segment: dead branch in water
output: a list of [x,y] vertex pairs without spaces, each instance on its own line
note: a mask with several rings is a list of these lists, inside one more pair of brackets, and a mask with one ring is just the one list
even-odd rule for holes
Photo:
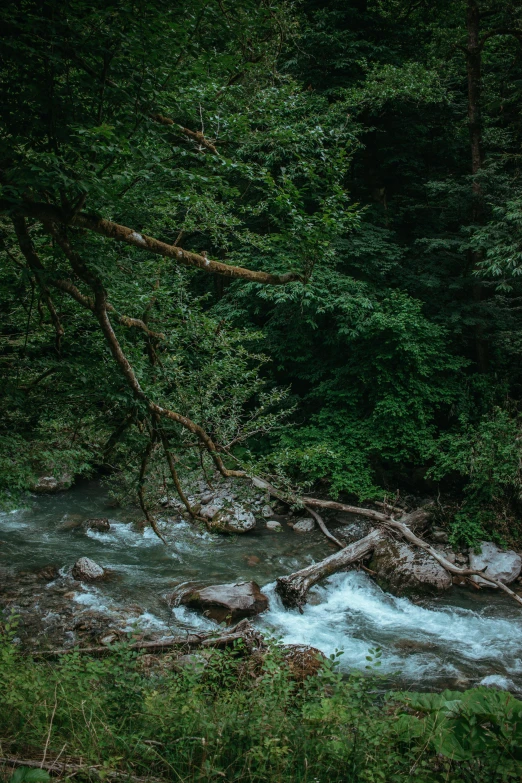
[[308,506],[315,505],[330,508],[337,508],[364,516],[378,517],[380,529],[375,529],[366,536],[344,548],[339,552],[315,564],[287,576],[277,579],[276,590],[287,608],[297,608],[301,611],[305,603],[308,590],[319,581],[343,569],[371,553],[380,539],[385,535],[384,530],[397,533],[411,543],[427,552],[438,561],[441,566],[452,575],[457,575],[467,579],[471,576],[477,576],[506,593],[518,603],[522,605],[522,598],[505,584],[485,574],[483,570],[461,568],[453,564],[432,546],[413,532],[412,528],[424,522],[429,512],[425,509],[418,509],[399,520],[376,511],[354,507],[332,501],[324,501],[306,497],[306,508],[318,522],[325,535],[339,545],[339,541],[330,534],[321,518]]
[[[224,633],[217,635],[211,633],[201,634],[191,634],[181,637],[171,637],[161,640],[130,643],[127,649],[155,654],[169,652],[175,649],[188,650],[200,648],[213,648],[220,649],[228,647],[239,641],[244,641],[247,650],[256,647],[264,647],[263,636],[246,619],[241,621]],[[59,657],[73,653],[78,653],[95,657],[105,657],[115,651],[111,646],[97,646],[95,647],[76,647],[30,653],[33,658],[52,658]]]
[[306,509],[312,516],[317,523],[324,535],[341,549],[345,549],[345,544],[341,543],[338,539],[331,534],[325,524],[321,516],[315,511],[311,507],[305,506]]

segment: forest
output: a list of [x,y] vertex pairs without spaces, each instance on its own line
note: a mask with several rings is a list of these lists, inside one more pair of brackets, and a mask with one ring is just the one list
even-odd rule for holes
[[146,0],[4,0],[0,9],[0,777],[15,783],[44,783],[52,776],[140,783],[168,781],[407,781],[482,783],[522,780],[522,232],[522,6],[515,0]]

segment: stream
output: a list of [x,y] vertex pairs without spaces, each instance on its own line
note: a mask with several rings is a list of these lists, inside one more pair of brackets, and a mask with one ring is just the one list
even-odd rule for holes
[[[161,543],[150,528],[139,529],[137,511],[109,508],[106,492],[98,481],[82,482],[64,494],[31,497],[25,508],[0,514],[0,568],[4,575],[4,585],[12,588],[22,573],[34,572],[50,564],[60,567],[61,576],[38,588],[43,599],[55,585],[66,584],[66,571],[80,556],[87,556],[112,572],[112,578],[101,583],[61,588],[77,615],[114,617],[122,630],[169,635],[175,632],[216,628],[215,623],[183,607],[170,609],[162,596],[188,579],[210,583],[256,580],[270,600],[270,609],[254,621],[261,628],[288,643],[310,644],[328,655],[340,649],[342,670],[365,670],[369,648],[382,648],[381,673],[395,684],[418,689],[469,687],[481,682],[522,692],[522,614],[517,604],[492,590],[475,591],[457,586],[444,595],[416,600],[395,597],[382,591],[363,570],[337,574],[312,591],[303,613],[285,610],[274,592],[274,579],[323,558],[333,551],[319,531],[299,536],[284,524],[279,534],[262,527],[240,536],[215,535],[172,515],[159,523],[169,547]],[[109,517],[112,529],[105,533],[73,527],[75,518]],[[44,608],[51,624],[57,613]],[[0,604],[9,605],[0,592]],[[71,644],[75,635],[68,630]]]

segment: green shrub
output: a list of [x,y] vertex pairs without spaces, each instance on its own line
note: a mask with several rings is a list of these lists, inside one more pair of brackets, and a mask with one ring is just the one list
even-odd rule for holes
[[374,674],[341,676],[334,656],[324,662],[317,676],[296,683],[277,644],[262,659],[246,657],[240,645],[229,651],[215,651],[183,668],[176,668],[173,656],[141,656],[124,644],[115,645],[106,657],[96,659],[73,652],[54,663],[35,661],[17,651],[11,640],[15,631],[12,622],[7,624],[0,650],[0,743],[12,757],[27,758],[46,747],[49,760],[61,753],[82,758],[83,764],[98,765],[104,778],[114,771],[175,781],[302,781],[323,783],[417,781],[467,783],[492,783],[517,780],[522,772],[522,704],[510,695],[481,688],[462,693],[426,694],[384,694],[381,681]]

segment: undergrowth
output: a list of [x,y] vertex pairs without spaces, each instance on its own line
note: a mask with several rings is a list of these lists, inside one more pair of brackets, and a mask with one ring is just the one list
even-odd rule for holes
[[[193,664],[177,667],[172,657],[140,655],[124,643],[114,645],[106,658],[92,658],[74,651],[55,662],[36,661],[13,645],[14,625],[11,620],[4,626],[0,650],[0,757],[56,760],[97,767],[100,779],[112,779],[114,772],[185,783],[223,780],[249,783],[271,781],[299,783],[398,782],[413,780],[421,782],[490,783],[519,780],[522,773],[522,703],[507,693],[478,688],[464,693],[420,694],[384,693],[373,666],[368,675],[341,676],[334,656],[322,664],[319,674],[299,683],[276,645],[265,656],[249,657],[241,647],[194,657]],[[12,773],[5,766],[3,775],[7,781]]]

